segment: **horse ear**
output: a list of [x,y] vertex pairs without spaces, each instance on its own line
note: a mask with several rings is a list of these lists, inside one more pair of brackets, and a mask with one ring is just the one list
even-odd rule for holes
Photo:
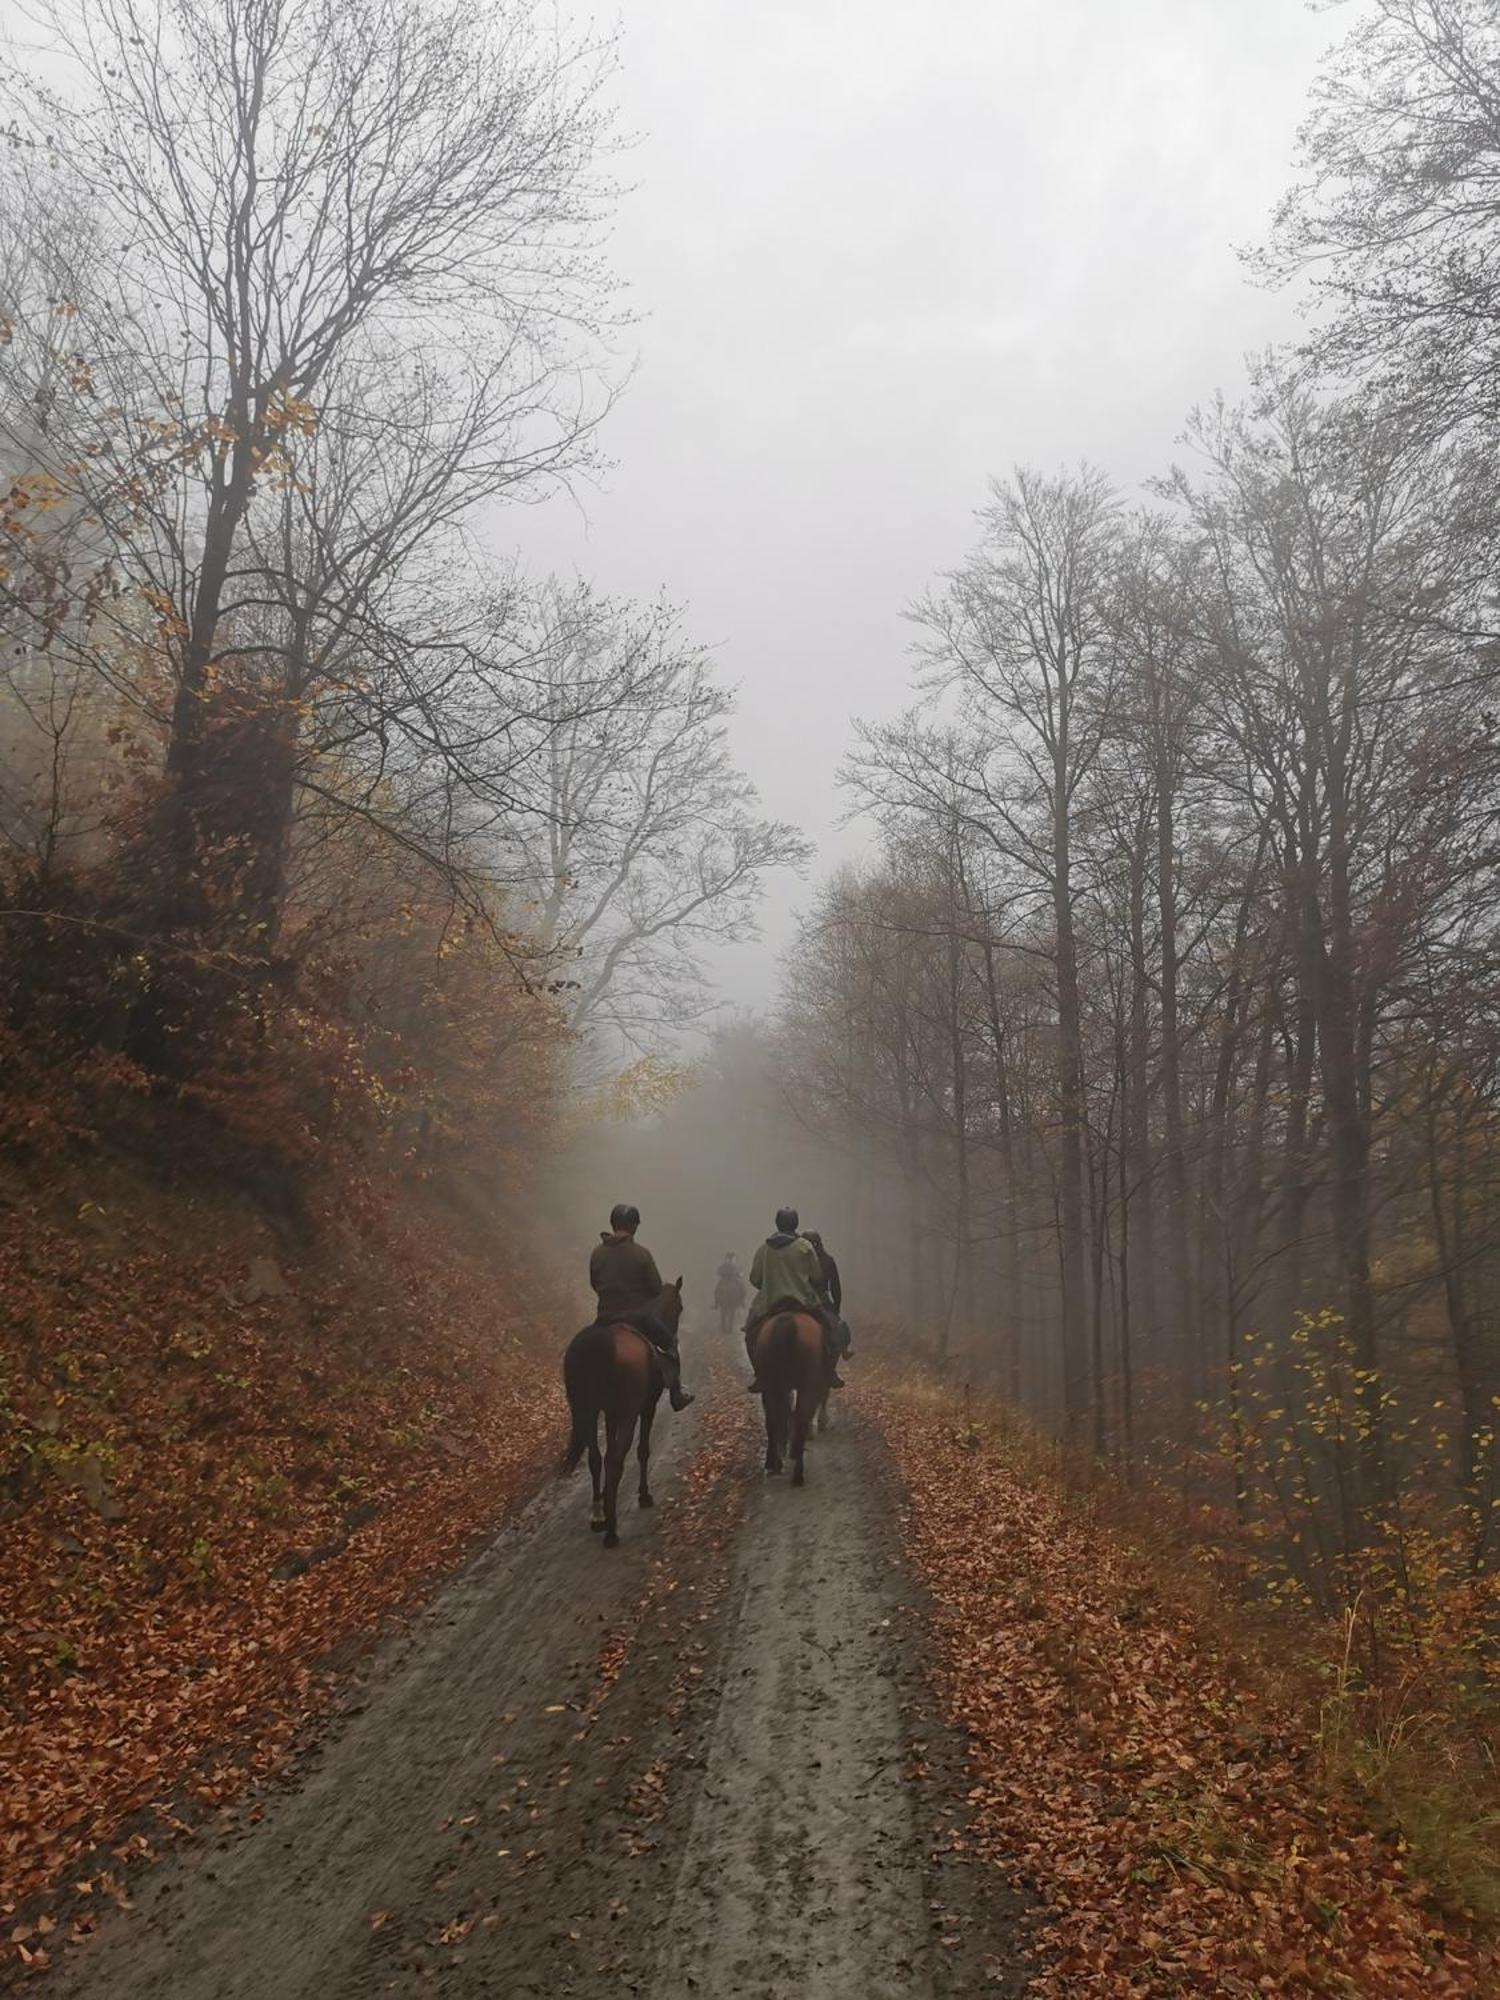
[[675,1281],[673,1289],[681,1296],[684,1281],[683,1276],[681,1274]]

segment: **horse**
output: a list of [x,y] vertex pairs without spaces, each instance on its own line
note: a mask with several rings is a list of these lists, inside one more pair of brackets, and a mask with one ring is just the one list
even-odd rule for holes
[[829,1372],[822,1324],[813,1313],[788,1308],[775,1310],[756,1329],[750,1354],[761,1389],[767,1437],[766,1472],[780,1473],[789,1448],[792,1465],[792,1484],[803,1485],[806,1441],[816,1412],[825,1393]]
[[[648,1481],[651,1431],[663,1384],[654,1349],[644,1334],[626,1322],[597,1322],[575,1335],[564,1356],[563,1377],[571,1415],[571,1436],[561,1471],[570,1475],[587,1451],[592,1481],[591,1531],[602,1531],[605,1548],[618,1547],[617,1500],[625,1459],[639,1423],[638,1504],[644,1508],[654,1504]],[[654,1309],[675,1335],[683,1309],[681,1276],[663,1292]],[[601,1457],[597,1431],[601,1414],[605,1422],[605,1449]]]
[[715,1304],[719,1313],[722,1337],[729,1337],[734,1321],[746,1303],[747,1293],[743,1279],[720,1279],[715,1288]]

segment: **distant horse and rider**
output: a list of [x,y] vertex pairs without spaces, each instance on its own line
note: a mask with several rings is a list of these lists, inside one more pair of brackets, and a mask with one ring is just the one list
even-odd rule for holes
[[736,1320],[745,1308],[749,1295],[744,1274],[732,1250],[727,1251],[715,1274],[714,1303],[719,1314],[721,1335],[727,1339]]
[[[678,1335],[683,1306],[683,1278],[665,1285],[650,1251],[636,1239],[641,1215],[632,1205],[618,1204],[590,1257],[589,1276],[598,1301],[597,1319],[573,1338],[564,1356],[563,1375],[571,1415],[571,1435],[562,1470],[572,1472],[587,1453],[593,1488],[591,1527],[602,1531],[605,1547],[618,1546],[618,1493],[626,1457],[638,1434],[638,1503],[650,1507],[649,1465],[653,1420],[664,1388],[675,1411],[695,1400],[683,1389]],[[801,1231],[796,1210],[778,1210],[775,1231],[756,1250],[748,1278],[756,1292],[745,1325],[746,1348],[754,1373],[749,1388],[761,1396],[766,1428],[766,1471],[778,1474],[790,1458],[794,1486],[805,1482],[805,1447],[813,1426],[824,1429],[829,1389],[842,1386],[836,1362],[851,1351],[848,1329],[840,1316],[842,1291],[838,1268],[815,1231]],[[746,1279],[730,1251],[716,1272],[715,1300],[725,1334],[746,1302]]]

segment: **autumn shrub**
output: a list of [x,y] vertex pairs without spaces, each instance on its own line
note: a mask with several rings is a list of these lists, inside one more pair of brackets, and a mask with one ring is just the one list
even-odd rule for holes
[[567,1038],[554,1002],[527,973],[527,947],[494,906],[459,906],[440,881],[416,888],[373,840],[344,839],[294,879],[276,938],[248,942],[238,923],[152,929],[148,800],[99,865],[38,875],[14,865],[0,882],[9,949],[0,963],[0,1152],[31,1160],[101,1139],[141,1140],[301,1208],[317,1184],[350,1192],[381,1178],[471,1172],[497,1185],[544,1135],[561,1099]]

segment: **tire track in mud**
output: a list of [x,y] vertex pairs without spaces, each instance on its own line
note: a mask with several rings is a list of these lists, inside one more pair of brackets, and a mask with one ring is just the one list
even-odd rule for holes
[[853,1419],[814,1448],[805,1489],[762,1478],[756,1414],[724,1361],[698,1410],[658,1426],[654,1511],[622,1510],[622,1548],[607,1554],[587,1529],[587,1475],[547,1490],[448,1585],[404,1634],[380,1647],[309,1758],[140,1878],[133,1910],[112,1918],[49,1977],[48,1991],[74,1999],[323,2000],[428,1992],[521,2000],[630,1994],[717,2000],[893,2000],[1021,1991],[1017,1906],[993,1871],[955,1852],[965,1780],[962,1746],[938,1724],[926,1689],[921,1599],[900,1558],[897,1502],[881,1440]]
[[663,1995],[816,1993],[823,2000],[892,2000],[933,1990],[924,1962],[932,1951],[925,1854],[908,1768],[911,1755],[901,1704],[906,1633],[904,1576],[870,1528],[869,1463],[837,1432],[818,1455],[819,1488],[794,1496],[769,1482],[751,1503],[738,1543],[725,1642],[724,1686],[674,1899],[673,1946],[657,1990]]

